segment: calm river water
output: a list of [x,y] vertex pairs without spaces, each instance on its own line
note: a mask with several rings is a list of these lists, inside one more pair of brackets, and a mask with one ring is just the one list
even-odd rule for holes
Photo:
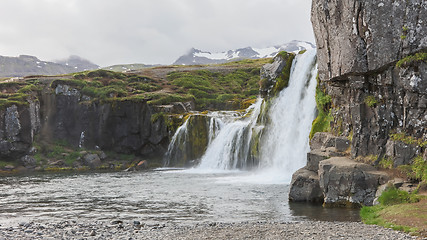
[[68,220],[85,221],[106,220],[138,221],[151,224],[160,223],[191,224],[203,222],[279,221],[323,220],[330,221],[359,221],[358,210],[328,209],[307,204],[289,204],[287,197],[290,186],[284,184],[260,184],[241,180],[246,178],[249,173],[241,172],[215,173],[194,173],[190,171],[174,170],[157,170],[159,171],[102,173],[72,174],[49,174],[25,176],[0,177],[0,225],[5,226],[30,221],[47,222]]

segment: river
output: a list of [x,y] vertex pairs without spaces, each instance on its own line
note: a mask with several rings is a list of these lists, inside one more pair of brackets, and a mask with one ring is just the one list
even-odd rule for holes
[[53,222],[66,220],[85,221],[139,221],[148,224],[167,224],[190,225],[209,222],[255,222],[259,221],[280,222],[312,220],[341,221],[359,221],[358,210],[340,209],[326,209],[319,206],[307,204],[289,204],[287,197],[290,185],[265,183],[261,184],[246,181],[252,172],[234,171],[211,173],[199,173],[188,170],[167,170],[163,169],[153,171],[73,174],[41,174],[26,176],[0,177],[0,224],[4,226],[15,225],[21,222]]

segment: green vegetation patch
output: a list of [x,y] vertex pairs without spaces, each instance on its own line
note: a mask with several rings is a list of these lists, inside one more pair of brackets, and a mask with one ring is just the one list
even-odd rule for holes
[[237,108],[239,108],[241,103],[248,99],[253,99],[258,95],[259,89],[258,80],[259,82],[259,68],[248,68],[246,69],[237,69],[230,72],[215,72],[206,70],[188,71],[178,71],[169,73],[167,79],[176,92],[183,94],[188,93],[184,98],[194,97],[197,109],[210,109],[228,102],[236,102]]
[[420,147],[426,147],[427,145],[427,141],[422,141],[424,140],[420,139],[410,136],[408,136],[404,133],[394,133],[396,134],[391,134],[389,135],[392,140],[396,141],[400,141],[406,144],[416,145]]
[[402,165],[397,167],[397,168],[400,172],[404,174],[410,179],[414,181],[418,181],[422,182],[427,183],[427,160],[425,160],[421,155],[412,159],[412,164],[410,165]]
[[279,55],[285,62],[286,60],[286,64],[284,68],[281,73],[280,78],[276,79],[276,83],[272,90],[273,97],[274,96],[275,96],[282,90],[288,86],[289,82],[290,74],[292,66],[293,61],[295,57],[295,54],[286,52],[287,51],[283,51],[278,53],[278,57]]
[[318,111],[318,115],[314,121],[313,120],[312,126],[309,137],[312,138],[316,132],[326,132],[330,131],[330,122],[334,119],[331,115],[331,97],[323,92],[320,88],[318,83],[315,96],[317,109]]
[[374,96],[370,95],[366,97],[365,97],[364,101],[367,106],[371,107],[375,107],[378,103],[378,101]]
[[[412,226],[400,225],[401,223],[405,223],[407,219],[412,219],[411,223],[415,219],[419,220],[418,223],[421,227],[427,218],[425,214],[425,205],[418,203],[423,197],[414,193],[409,193],[392,187],[382,193],[378,200],[380,204],[372,207],[365,206],[361,208],[360,215],[364,224],[371,224],[378,225],[396,230],[408,232],[408,233],[419,234],[419,228]],[[391,215],[393,220],[394,219],[396,223],[388,220]]]
[[20,106],[25,106],[29,104],[28,101],[29,98],[34,98],[33,96],[37,94],[42,88],[39,82],[35,81],[16,81],[12,82],[0,82],[0,110],[3,110],[13,105]]
[[402,67],[406,67],[416,62],[420,62],[422,61],[426,63],[427,63],[427,53],[425,52],[420,52],[413,55],[408,56],[400,60],[396,63],[396,67],[400,68]]

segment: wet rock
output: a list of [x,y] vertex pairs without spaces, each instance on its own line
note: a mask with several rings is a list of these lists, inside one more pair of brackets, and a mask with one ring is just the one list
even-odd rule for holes
[[311,171],[305,168],[302,168],[293,174],[292,178],[290,191],[289,196],[289,200],[296,202],[323,202],[323,193],[319,183],[319,177],[317,172]]
[[84,156],[83,157],[83,163],[85,166],[89,166],[92,169],[94,169],[100,166],[102,162],[101,161],[101,160],[97,154],[88,154]]
[[49,164],[52,166],[61,167],[65,166],[65,162],[62,160],[56,160],[58,161],[54,161]]
[[107,158],[107,154],[106,156],[105,152],[101,151],[99,154],[99,158],[102,160],[105,160]]
[[12,165],[7,165],[2,168],[7,171],[11,171],[15,169],[16,168]]
[[37,164],[36,159],[34,157],[27,155],[23,157],[20,160],[20,162],[24,167],[29,168],[35,168]]
[[261,69],[260,77],[261,79],[260,94],[264,97],[268,96],[272,90],[277,81],[277,80],[281,75],[283,70],[286,66],[287,62],[287,58],[288,56],[284,58],[282,55],[276,55],[278,56],[274,57],[273,62],[269,64],[265,64]]
[[322,188],[324,197],[324,202],[326,206],[359,206],[361,205],[372,206],[378,186],[385,183],[389,180],[389,176],[384,173],[376,171],[376,169],[369,165],[353,161],[345,157],[335,157],[322,161],[319,165],[319,177],[320,187]]

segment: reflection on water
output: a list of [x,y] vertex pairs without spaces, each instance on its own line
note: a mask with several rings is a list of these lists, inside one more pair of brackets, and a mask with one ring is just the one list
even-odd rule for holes
[[258,184],[233,181],[228,181],[230,177],[242,174],[237,172],[229,173],[199,174],[183,171],[151,171],[147,172],[130,172],[108,173],[38,175],[21,177],[0,177],[0,225],[7,225],[25,221],[100,220],[136,220],[148,223],[166,223],[189,224],[205,222],[280,221],[294,221],[307,219],[332,220],[339,220],[336,215],[340,215],[343,211],[335,213],[317,206],[288,204],[287,198],[289,189],[288,185],[278,184]]
[[360,221],[359,209],[345,208],[347,209],[337,208],[323,208],[321,204],[297,203],[290,202],[289,205],[291,213],[294,217],[299,216],[309,220],[328,221],[336,221],[349,222]]

